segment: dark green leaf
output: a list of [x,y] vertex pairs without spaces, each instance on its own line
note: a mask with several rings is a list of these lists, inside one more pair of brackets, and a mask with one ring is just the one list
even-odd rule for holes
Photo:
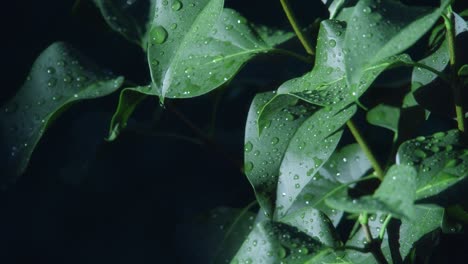
[[334,19],[340,11],[346,2],[348,2],[348,0],[322,0],[322,1],[328,8],[330,15],[330,19]]
[[381,104],[371,109],[367,114],[367,121],[371,124],[385,128],[389,129],[395,133],[396,138],[398,134],[398,126],[400,115],[400,108],[382,104]]
[[241,263],[252,264],[256,263],[271,264],[281,263],[281,261],[291,264],[300,264],[304,263],[315,256],[323,254],[329,251],[321,243],[292,227],[286,224],[268,221],[265,221],[258,224],[250,234],[240,249],[231,263]]
[[290,141],[297,129],[314,109],[298,104],[298,99],[285,95],[277,97],[274,104],[278,109],[269,108],[271,109],[264,111],[266,121],[262,123],[262,133],[259,134],[257,122],[259,115],[265,104],[269,102],[273,97],[275,93],[263,93],[256,96],[253,101],[250,108],[247,120],[245,136],[245,163],[244,170],[255,191],[257,199],[264,210],[271,218],[273,211],[273,205],[275,200],[279,169],[284,153]]
[[302,124],[292,138],[287,149],[280,168],[280,175],[277,193],[276,210],[275,215],[282,218],[290,208],[297,197],[308,183],[313,180],[314,176],[323,165],[329,158],[334,151],[341,137],[342,133],[341,127],[354,115],[357,108],[353,105],[341,111],[332,108],[323,108],[317,111]]
[[311,181],[306,185],[294,202],[287,214],[300,210],[305,207],[309,207],[318,209],[328,215],[336,226],[341,219],[343,212],[328,207],[325,203],[325,199],[329,197],[346,197],[348,185],[357,182],[371,167],[370,163],[366,156],[358,144],[352,144],[334,152],[328,161],[319,169],[318,173],[313,176]]
[[297,227],[301,231],[321,242],[321,243],[330,247],[337,247],[341,246],[341,242],[339,237],[330,219],[322,212],[316,209],[309,207],[305,207],[288,215],[278,221]]
[[[150,65],[151,75],[154,85],[152,92],[156,95],[160,95],[162,101],[165,97],[176,98],[188,98],[204,94],[228,82],[247,61],[257,54],[264,53],[274,50],[248,23],[246,19],[233,10],[223,8],[224,0],[202,0],[191,3],[186,3],[179,9],[175,10],[169,5],[157,5],[156,15],[151,26],[148,53],[148,61]],[[284,41],[288,37],[282,38],[276,37],[267,40],[276,43],[280,39]]]
[[14,97],[5,105],[0,113],[0,132],[6,145],[2,154],[5,166],[1,181],[11,181],[23,173],[26,168],[33,150],[49,125],[69,106],[74,102],[82,100],[96,98],[108,95],[118,89],[123,84],[123,77],[116,78],[101,70],[94,64],[66,44],[58,42],[51,45],[36,59],[25,83]]
[[416,167],[418,170],[416,198],[419,199],[430,197],[439,193],[451,186],[459,182],[468,175],[468,150],[463,146],[461,134],[457,130],[453,130],[446,132],[439,132],[431,136],[425,137],[422,136],[405,142],[400,147],[397,154],[397,163],[402,164],[409,164]]
[[403,219],[400,229],[400,236],[399,240],[400,248],[400,254],[404,259],[408,254],[414,245],[414,243],[430,232],[434,231],[436,229],[441,227],[444,219],[444,208],[434,205],[415,205],[415,216],[418,222],[411,222]]
[[360,81],[366,68],[370,67],[377,64],[381,61],[402,52],[411,46],[431,28],[445,10],[450,1],[446,0],[442,1],[441,7],[436,9],[422,7],[406,6],[396,1],[388,0],[360,0],[354,8],[353,14],[348,22],[344,44],[345,50],[344,57],[347,80],[349,84],[354,84]]
[[458,76],[464,77],[468,77],[468,64],[466,64],[461,67],[460,68],[458,72]]
[[[94,0],[94,2],[99,9],[105,20],[111,28],[121,34],[130,41],[134,42],[140,45],[143,49],[147,49],[149,27],[154,15],[156,0],[115,0],[111,1],[107,0]],[[173,5],[182,2],[175,0],[177,1],[173,1]]]
[[330,198],[326,199],[326,203],[331,207],[341,210],[353,213],[360,213],[364,212],[377,213],[389,213],[398,218],[414,219],[413,205],[416,194],[416,170],[412,167],[405,165],[395,165],[390,168],[380,186],[372,196],[364,196],[357,199],[352,199],[347,197],[341,198]]

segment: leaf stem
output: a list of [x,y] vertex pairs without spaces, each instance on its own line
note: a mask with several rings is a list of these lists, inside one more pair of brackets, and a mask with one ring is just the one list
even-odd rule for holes
[[376,260],[378,264],[388,264],[388,262],[383,254],[379,243],[373,239],[368,223],[368,215],[366,211],[359,216],[359,221],[366,238],[367,244],[368,242],[368,247],[370,251]]
[[464,114],[462,95],[461,87],[460,87],[457,73],[458,71],[458,66],[456,50],[456,43],[455,38],[456,34],[455,29],[455,23],[452,10],[450,6],[447,11],[447,14],[443,16],[447,33],[446,32],[446,36],[448,44],[450,60],[450,84],[454,98],[458,129],[463,132],[465,132],[465,126],[466,126]]
[[371,163],[372,166],[375,172],[375,175],[381,180],[383,180],[384,172],[381,166],[367,143],[361,133],[352,120],[348,120],[346,124],[357,142],[360,146]]
[[390,214],[388,214],[383,223],[379,234],[379,238],[381,241],[384,237],[386,229],[392,218],[392,215]]
[[308,54],[313,55],[315,54],[314,49],[311,44],[307,39],[300,28],[300,27],[294,13],[291,8],[288,0],[280,0],[283,9],[292,27],[300,41],[303,46]]
[[302,61],[306,63],[312,63],[313,61],[312,57],[310,56],[303,56],[294,52],[288,50],[282,49],[273,49],[272,51],[278,54],[280,54],[292,57]]

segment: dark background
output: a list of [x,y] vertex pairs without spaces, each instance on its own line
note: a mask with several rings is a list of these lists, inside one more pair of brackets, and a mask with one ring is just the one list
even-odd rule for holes
[[[155,100],[146,100],[134,115],[129,129],[114,143],[104,143],[109,122],[117,102],[117,95],[76,105],[52,126],[35,151],[26,174],[14,185],[0,192],[0,263],[204,263],[204,257],[209,254],[210,248],[193,250],[193,243],[201,243],[205,237],[187,237],[192,227],[189,223],[200,214],[218,206],[243,207],[254,199],[251,187],[239,168],[242,160],[244,125],[251,99],[257,92],[276,89],[283,81],[305,72],[310,66],[279,56],[269,58],[262,57],[246,66],[228,87],[199,98],[171,102],[174,107],[211,137],[215,144],[208,144],[172,111],[161,109]],[[144,54],[140,49],[109,29],[92,3],[88,1],[63,0],[59,1],[8,1],[1,4],[2,36],[1,44],[2,82],[0,104],[12,96],[21,85],[37,55],[54,41],[66,41],[104,67],[137,83],[148,84],[148,71]],[[226,5],[239,11],[251,21],[285,29],[290,29],[278,1],[266,0],[227,0]],[[463,263],[459,259],[467,254],[462,249],[463,236],[442,237],[443,246],[435,251],[435,263]],[[318,16],[327,17],[326,8],[314,9],[319,5],[312,1],[292,1],[304,25],[311,23]],[[211,126],[216,100],[220,100],[215,125]],[[302,52],[298,43],[292,40],[288,47]],[[366,134],[376,143],[388,134],[372,138],[372,130]],[[180,136],[189,137],[194,143]],[[429,1],[410,1],[424,3]]]

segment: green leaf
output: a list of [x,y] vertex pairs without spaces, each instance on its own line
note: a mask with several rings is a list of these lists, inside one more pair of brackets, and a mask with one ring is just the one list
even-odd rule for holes
[[[248,60],[258,54],[272,51],[275,49],[264,41],[260,35],[248,24],[246,19],[233,10],[223,8],[224,0],[202,0],[188,4],[177,10],[172,9],[170,5],[156,5],[157,12],[151,26],[148,54],[148,59],[152,80],[154,85],[152,92],[156,95],[160,95],[162,101],[165,97],[176,98],[187,98],[202,95],[228,82]],[[269,42],[277,43],[279,39],[284,40],[289,39],[277,37],[268,38]]]
[[403,258],[405,258],[413,247],[415,243],[419,240],[425,235],[441,227],[444,220],[444,208],[434,205],[415,205],[415,216],[418,221],[416,222],[411,222],[403,219],[400,229],[399,243],[400,245],[400,253]]
[[322,212],[316,209],[309,207],[305,207],[301,209],[290,214],[289,214],[278,221],[288,224],[297,228],[301,231],[321,242],[321,243],[330,247],[337,247],[341,246],[341,242],[339,237],[330,219]]
[[271,108],[264,111],[265,121],[261,126],[263,129],[259,135],[257,122],[259,115],[265,104],[269,102],[274,96],[274,93],[269,92],[256,95],[252,103],[248,115],[245,136],[245,163],[244,170],[248,178],[254,189],[258,202],[270,218],[273,214],[273,204],[275,200],[279,168],[285,152],[291,139],[298,128],[304,121],[309,113],[316,110],[304,105],[298,104],[298,99],[285,95],[276,97],[275,101],[276,109]]
[[461,66],[458,72],[458,76],[463,77],[468,77],[468,64],[464,64],[466,65]]
[[[211,228],[207,234],[209,237],[213,237],[213,244],[210,246],[215,248],[213,255],[213,264],[217,264],[228,263],[235,255],[251,231],[254,225],[255,214],[248,210],[252,206],[248,206],[243,209],[238,209],[223,207],[217,208],[211,211],[209,217],[208,222]],[[205,236],[204,241],[211,240],[206,238]]]
[[[153,19],[156,1],[157,0],[134,0],[130,1],[126,0],[116,0],[112,1],[104,0],[94,0],[94,2],[100,11],[105,20],[111,28],[119,33],[132,42],[136,43],[146,50],[147,49],[148,35],[150,23]],[[173,1],[173,5],[182,2],[175,0],[177,1]]]
[[325,204],[325,199],[329,197],[346,197],[348,186],[359,181],[362,176],[371,168],[371,164],[358,144],[351,144],[333,153],[329,160],[319,170],[312,178],[312,179],[304,188],[294,202],[289,211],[288,214],[295,212],[304,208],[315,208],[324,212],[333,222],[336,226],[341,219],[343,212],[329,207]]
[[351,85],[347,84],[345,72],[345,67],[343,55],[345,51],[343,47],[345,34],[346,24],[336,20],[326,20],[321,23],[318,40],[315,65],[312,71],[301,77],[287,81],[279,87],[278,94],[290,94],[316,105],[327,106],[332,105],[336,108],[344,107],[358,99],[370,86],[380,73],[382,73],[386,68],[401,64],[404,64],[411,60],[407,55],[394,56],[369,67],[363,70],[363,76],[359,82]]
[[322,1],[328,8],[330,15],[330,19],[334,19],[340,11],[345,4],[346,2],[350,2],[347,0],[322,0]]
[[397,154],[397,163],[402,164],[409,164],[417,168],[418,172],[417,183],[416,199],[423,199],[437,194],[441,192],[464,179],[468,174],[468,150],[463,146],[462,139],[462,135],[456,130],[452,130],[447,132],[438,132],[431,136],[423,137],[423,136],[404,142],[400,147]]
[[398,134],[398,126],[400,115],[400,108],[392,106],[383,104],[380,104],[367,112],[367,120],[370,124],[388,129],[394,132],[396,138]]
[[304,122],[294,135],[289,144],[280,167],[280,171],[279,182],[277,192],[276,208],[275,215],[281,218],[285,215],[297,197],[308,183],[313,180],[314,176],[323,165],[329,158],[334,151],[341,137],[342,133],[341,127],[353,116],[357,107],[353,105],[341,111],[331,108],[323,108],[317,111]]
[[320,243],[306,234],[299,231],[297,229],[286,224],[269,221],[265,221],[258,224],[250,234],[240,249],[231,263],[246,263],[251,264],[255,263],[274,264],[285,262],[292,264],[301,264],[314,257],[328,252],[329,250]]
[[97,98],[108,95],[118,89],[123,83],[123,77],[116,78],[106,73],[65,43],[57,42],[48,47],[35,61],[26,81],[14,97],[5,105],[0,113],[0,132],[2,139],[6,144],[6,148],[3,148],[2,153],[4,168],[2,168],[2,181],[14,181],[26,168],[35,147],[45,131],[54,120],[73,103],[81,100]]
[[348,23],[344,44],[345,49],[344,58],[348,84],[354,84],[360,81],[366,68],[376,64],[385,59],[402,52],[411,46],[425,34],[435,24],[450,2],[447,0],[442,1],[440,8],[435,9],[422,7],[406,6],[396,1],[388,0],[360,0],[354,8],[353,13]]
[[114,141],[118,136],[123,129],[126,128],[128,120],[136,108],[147,96],[147,94],[143,93],[145,90],[145,87],[138,87],[134,88],[126,88],[121,91],[117,108],[112,118],[109,131],[108,141]]
[[380,186],[372,196],[364,196],[357,199],[352,199],[348,197],[336,198],[330,198],[326,199],[327,205],[336,209],[358,214],[363,212],[376,213],[389,213],[398,218],[404,218],[414,220],[413,204],[416,196],[416,170],[410,166],[404,165],[395,165],[390,168]]

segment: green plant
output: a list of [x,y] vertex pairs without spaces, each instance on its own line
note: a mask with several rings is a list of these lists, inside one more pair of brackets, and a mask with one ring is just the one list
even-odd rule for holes
[[[170,99],[196,97],[228,84],[244,64],[260,54],[284,54],[309,63],[315,57],[313,69],[304,75],[283,83],[276,91],[260,93],[253,100],[246,122],[244,171],[254,190],[257,200],[242,210],[216,209],[218,223],[228,227],[214,262],[251,263],[411,263],[431,256],[420,247],[430,248],[436,245],[436,237],[439,232],[459,232],[462,224],[467,222],[466,199],[459,189],[466,181],[468,174],[468,150],[466,139],[463,89],[468,83],[468,66],[458,59],[456,37],[468,29],[463,13],[452,12],[452,1],[444,0],[436,8],[407,6],[393,0],[323,1],[329,9],[331,18],[320,21],[315,49],[309,39],[313,35],[300,27],[287,0],[280,1],[295,33],[283,32],[252,24],[234,10],[226,9],[222,0],[106,1],[94,0],[109,25],[130,41],[140,45],[146,54],[151,78],[150,85],[137,85],[102,70],[65,43],[54,43],[39,56],[22,88],[5,106],[0,115],[3,140],[8,143],[6,169],[2,175],[2,182],[14,181],[24,172],[35,147],[48,126],[73,103],[107,95],[121,89],[119,103],[110,125],[108,141],[116,140],[137,106],[146,98],[157,98],[162,106],[171,107]],[[352,119],[357,112],[366,113],[368,124],[391,130],[394,135],[390,148],[382,150],[385,163],[374,152],[359,128]],[[420,135],[422,126],[432,114],[456,119],[456,129]],[[399,85],[393,89],[405,94],[395,101],[384,98],[373,99],[370,92],[379,89],[378,78],[385,83],[388,76]],[[302,55],[279,47],[296,36],[304,47],[308,55]],[[414,54],[428,36],[430,54],[418,60]],[[345,144],[342,137],[347,128],[357,143]],[[410,80],[396,72],[397,67],[412,72]],[[443,98],[447,93],[454,97],[447,102],[434,102],[433,98]],[[352,231],[345,227],[354,222]]]

